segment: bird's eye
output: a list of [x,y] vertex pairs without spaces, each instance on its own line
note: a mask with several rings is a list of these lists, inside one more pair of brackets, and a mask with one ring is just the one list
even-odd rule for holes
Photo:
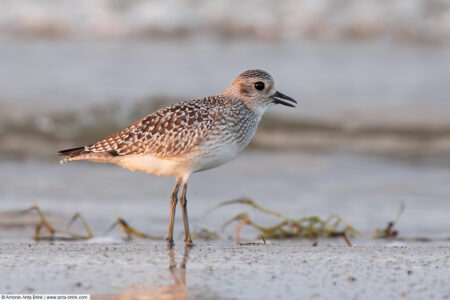
[[265,88],[265,84],[262,82],[256,82],[254,85],[257,90],[263,90]]

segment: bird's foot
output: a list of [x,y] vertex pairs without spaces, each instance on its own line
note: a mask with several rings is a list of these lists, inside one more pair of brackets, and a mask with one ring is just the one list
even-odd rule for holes
[[189,240],[185,240],[185,243],[186,247],[194,247],[195,245],[192,241],[191,239],[187,239]]
[[167,246],[169,248],[173,248],[171,247],[175,246],[175,244],[173,238],[168,238],[170,237],[166,238]]

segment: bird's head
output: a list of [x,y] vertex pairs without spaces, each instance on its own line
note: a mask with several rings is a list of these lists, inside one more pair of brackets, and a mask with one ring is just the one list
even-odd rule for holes
[[281,104],[286,106],[295,107],[293,103],[297,104],[297,101],[277,91],[274,86],[274,82],[272,76],[268,73],[262,70],[254,69],[256,70],[248,70],[242,73],[236,78],[234,80],[224,93],[224,96],[242,101],[252,110],[257,113],[264,113],[265,110],[274,104]]

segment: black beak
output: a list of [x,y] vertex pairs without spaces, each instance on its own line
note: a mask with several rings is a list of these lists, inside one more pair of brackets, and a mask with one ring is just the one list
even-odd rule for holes
[[296,106],[292,104],[282,100],[286,100],[294,103],[297,104],[297,101],[290,97],[278,91],[276,91],[276,93],[272,96],[273,100],[273,103],[278,104],[280,104],[291,107],[295,107]]

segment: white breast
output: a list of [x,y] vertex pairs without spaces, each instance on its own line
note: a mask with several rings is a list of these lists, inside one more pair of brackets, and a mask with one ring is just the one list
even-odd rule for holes
[[238,136],[234,137],[230,135],[228,137],[224,135],[208,141],[201,146],[198,155],[194,160],[195,162],[192,167],[192,172],[197,172],[217,167],[231,160],[247,146],[251,140],[256,130],[256,126],[245,132],[243,140]]

